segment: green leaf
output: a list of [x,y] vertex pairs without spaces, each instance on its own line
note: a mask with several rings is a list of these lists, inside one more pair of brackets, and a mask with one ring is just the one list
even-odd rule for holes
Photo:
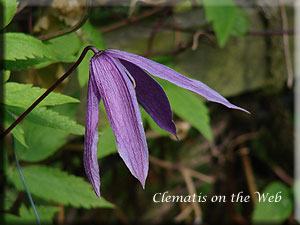
[[4,58],[6,60],[12,60],[21,59],[25,60],[29,58],[42,57],[46,57],[46,56],[50,58],[55,59],[55,56],[54,56],[52,51],[41,41],[33,36],[22,33],[17,33],[11,32],[9,33],[5,33],[4,36],[4,41],[5,39],[4,46],[5,53]]
[[3,38],[0,38],[1,41],[0,46],[2,45],[4,48],[4,68],[7,70],[17,70],[24,69],[30,66],[43,62],[56,60],[55,54],[42,42],[38,39],[30,35],[22,33],[5,33]]
[[[83,43],[82,47],[78,53],[78,58],[81,53],[85,47],[90,45],[94,46],[100,50],[106,49],[105,48],[104,40],[100,31],[96,28],[91,25],[89,21],[87,21],[81,28],[81,38]],[[81,87],[82,87],[88,82],[89,74],[89,62],[91,58],[94,54],[92,52],[88,52],[87,54],[77,69],[78,75],[78,80]]]
[[[77,111],[79,106],[78,104],[74,104],[70,103],[71,104],[66,104],[58,105],[50,107],[47,108],[57,112],[62,115],[69,117],[71,119],[75,119],[76,117]],[[78,96],[73,96],[76,97]]]
[[97,154],[98,158],[102,158],[108,155],[112,154],[117,153],[116,143],[115,142],[115,138],[114,134],[110,125],[109,125],[103,129],[100,133],[100,138],[99,136],[97,148],[98,148]]
[[104,50],[105,49],[105,45],[103,37],[101,33],[98,28],[94,27],[88,20],[81,28],[82,33],[81,36],[82,39],[85,44],[89,43],[91,44],[100,50]]
[[[21,124],[18,124],[11,132],[15,139],[22,145],[23,145],[24,149],[26,149],[28,148],[28,144],[27,146],[24,136],[24,132],[23,128]],[[5,128],[7,129],[16,119],[6,111],[5,112]]]
[[[80,135],[84,135],[85,129],[82,125],[78,124],[73,120],[66,116],[61,115],[58,113],[44,107],[37,107],[30,113],[26,116],[26,120],[36,124],[62,130],[72,134]],[[10,112],[18,116],[19,116],[27,109],[18,107],[11,106],[7,106],[6,109]]]
[[204,103],[195,94],[172,84],[163,80],[159,80],[159,83],[163,86],[166,93],[169,99],[172,109],[178,116],[187,121],[200,132],[209,140],[212,140],[212,133],[210,125],[210,119],[208,110]]
[[[34,57],[36,58],[21,59],[23,60],[18,59],[14,60],[4,60],[4,68],[7,70],[16,71],[28,68],[28,67],[43,63],[47,63],[51,61],[53,61],[46,57],[44,58],[38,57]],[[1,41],[0,43],[1,45]],[[1,62],[1,58],[0,60]]]
[[15,147],[19,157],[19,160],[31,162],[37,162],[45,159],[51,155],[55,152],[67,142],[68,133],[64,131],[35,124],[25,120],[23,124],[25,135],[25,140],[28,146],[28,150],[18,142],[16,142]]
[[10,75],[11,71],[7,70],[3,70],[5,71],[2,71],[3,75],[3,83],[7,82],[10,77]]
[[274,182],[270,184],[262,191],[265,195],[265,197],[268,193],[268,197],[273,196],[281,196],[281,199],[277,198],[278,202],[260,201],[256,206],[253,213],[252,220],[253,224],[260,224],[264,223],[269,224],[280,224],[286,220],[290,215],[292,213],[293,207],[292,199],[290,195],[289,190],[286,185],[280,182]]
[[[32,208],[27,208],[23,205],[21,205],[19,213],[20,216],[16,216],[11,214],[5,214],[5,224],[17,225],[30,224],[37,224],[36,218],[34,212]],[[59,211],[59,207],[53,206],[41,206],[37,205],[36,208],[37,211],[40,219],[41,224],[52,224],[54,215]]]
[[175,4],[175,6],[174,6],[172,11],[175,13],[181,13],[191,10],[193,6],[193,3],[191,1],[185,0],[186,1],[181,1]]
[[237,17],[237,7],[234,2],[233,0],[203,0],[203,2],[205,10],[207,20],[211,22],[214,30],[216,34],[219,45],[222,47],[224,46],[232,31],[233,26]]
[[[46,90],[46,89],[38,87],[33,87],[32,84],[24,84],[12,82],[8,82],[4,84],[4,104],[12,106],[15,106],[27,108],[28,107],[43,94]],[[75,103],[79,102],[79,100],[69,96],[53,92],[52,92],[37,106],[50,106],[63,104],[68,103]]]
[[72,32],[72,33],[54,38],[48,41],[44,42],[47,47],[53,52],[56,58],[56,59],[52,61],[48,61],[40,63],[34,66],[37,69],[39,69],[50,65],[54,63],[60,62],[69,63],[74,62],[78,59],[75,56],[75,54],[81,46],[80,39],[76,33]]
[[[22,168],[22,172],[28,186],[32,194],[36,196],[45,200],[60,203],[64,205],[69,205],[74,207],[93,208],[101,207],[102,208],[110,208],[114,206],[105,200],[102,196],[101,199],[98,198],[92,189],[92,185],[84,181],[82,177],[78,177],[67,173],[58,169],[44,166],[28,166]],[[13,169],[8,175],[8,179],[13,183],[18,190],[24,190],[24,187],[22,183],[17,170]]]
[[54,38],[44,43],[55,53],[57,60],[57,61],[64,62],[74,62],[78,59],[73,55],[75,55],[81,46],[80,39],[76,33],[72,31],[72,33]]
[[248,32],[249,24],[249,23],[245,10],[241,9],[242,8],[237,8],[237,12],[236,19],[234,22],[231,33],[231,35],[233,35],[237,36],[246,34]]
[[[0,207],[1,211],[8,211],[13,205],[16,201],[18,197],[19,193],[18,191],[12,188],[6,188],[4,193],[0,193],[2,194],[0,196],[3,201],[3,203]],[[5,156],[7,161],[8,161],[7,153]]]
[[3,7],[1,11],[4,13],[3,20],[3,26],[0,27],[0,29],[2,29],[8,25],[11,21],[12,20],[17,9],[19,3],[15,0],[0,0],[0,4]]

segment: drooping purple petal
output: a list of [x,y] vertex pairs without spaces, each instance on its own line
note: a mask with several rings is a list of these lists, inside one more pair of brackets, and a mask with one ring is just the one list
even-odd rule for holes
[[136,89],[135,87],[136,95],[137,99],[140,104],[160,127],[176,136],[176,129],[175,125],[173,121],[173,117],[171,107],[168,99],[162,87],[149,75],[140,68],[135,65],[124,60],[120,59],[121,64],[124,65],[127,70],[131,75],[134,79],[136,83]]
[[217,92],[213,90],[206,85],[199,81],[188,78],[168,67],[143,57],[130,53],[124,52],[124,51],[109,49],[111,50],[105,50],[106,53],[116,58],[122,59],[130,62],[137,65],[143,69],[147,71],[152,75],[166,80],[178,86],[186,89],[201,95],[210,101],[216,102],[224,105],[230,108],[241,110],[245,112],[250,113],[244,109],[234,105]]
[[92,68],[96,84],[104,104],[108,117],[110,123],[116,139],[117,148],[120,155],[131,172],[141,183],[144,188],[146,178],[148,173],[148,166],[149,162],[148,157],[148,150],[140,113],[134,89],[129,79],[123,70],[122,65],[118,61],[102,52],[102,53],[95,55],[91,60]]
[[90,70],[90,76],[88,86],[87,103],[86,118],[85,133],[84,156],[84,165],[85,171],[92,185],[97,196],[100,198],[100,179],[98,162],[97,157],[97,149],[98,135],[97,128],[99,112],[99,103],[101,99],[100,95],[95,86],[94,79],[94,75],[92,70]]

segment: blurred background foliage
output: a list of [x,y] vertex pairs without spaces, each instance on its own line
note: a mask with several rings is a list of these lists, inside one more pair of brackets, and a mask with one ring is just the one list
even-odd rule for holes
[[[253,1],[210,0],[163,1],[132,1],[114,5],[109,1],[58,0],[40,1],[38,5],[32,5],[30,1],[0,0],[4,8],[1,43],[4,52],[1,74],[3,82],[3,97],[1,106],[4,113],[4,127],[6,128],[76,61],[84,47],[92,45],[100,49],[113,48],[139,54],[171,67],[185,75],[200,80],[219,92],[232,102],[250,111],[250,115],[207,102],[192,93],[160,80],[169,98],[173,111],[179,140],[159,128],[145,112],[141,111],[145,127],[150,154],[150,169],[144,190],[128,170],[116,152],[115,141],[102,104],[100,112],[98,153],[101,177],[101,200],[97,198],[87,180],[83,167],[84,131],[89,60],[93,54],[89,53],[76,71],[17,126],[5,140],[3,166],[5,170],[6,180],[2,211],[6,224],[31,224],[36,223],[34,214],[24,191],[14,160],[13,149],[17,152],[23,173],[39,214],[42,224],[80,224],[141,223],[162,224],[166,223],[193,224],[248,224],[253,223],[296,224],[293,215],[293,119],[293,87],[292,83],[293,45],[293,8],[282,5],[257,4]],[[223,202],[219,203],[206,202],[200,203],[153,203],[153,195],[166,191],[172,195],[205,195],[209,198],[214,195],[226,195],[228,200],[232,194],[242,193],[251,196],[251,201],[246,203]],[[272,195],[281,192],[282,201],[275,203],[259,203],[255,191]]]

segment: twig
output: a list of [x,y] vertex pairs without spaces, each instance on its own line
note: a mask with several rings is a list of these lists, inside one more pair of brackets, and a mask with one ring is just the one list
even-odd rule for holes
[[[154,56],[167,55],[172,55],[184,50],[185,49],[191,46],[192,44],[192,40],[191,40],[189,41],[188,41],[184,43],[179,43],[179,44],[176,48],[166,51],[161,51],[153,52],[148,55],[148,57]],[[146,56],[145,54],[142,56]]]
[[233,140],[229,146],[228,145],[227,151],[230,152],[237,146],[249,140],[253,139],[259,135],[259,131],[255,132],[253,132],[244,134],[239,136]]
[[295,183],[294,182],[293,178],[288,175],[282,168],[277,165],[275,165],[272,163],[268,163],[271,168],[275,174],[285,182],[291,186]]
[[115,11],[114,11],[112,7],[106,6],[102,6],[102,8],[113,14],[113,16],[119,19],[124,19],[124,17],[119,14]]
[[77,208],[71,208],[68,212],[66,216],[66,218],[64,222],[65,222],[64,225],[68,225],[73,223],[72,222],[76,215],[78,210]]
[[[196,189],[192,180],[191,175],[188,170],[187,170],[183,168],[179,170],[182,174],[186,183],[190,196],[194,196],[192,195],[196,194]],[[195,217],[194,224],[201,224],[202,220],[202,214],[201,209],[197,201],[193,201],[192,203],[193,209],[194,207]]]
[[161,167],[171,170],[180,170],[184,169],[189,172],[190,175],[198,179],[208,183],[212,183],[216,180],[213,177],[209,176],[206,175],[194,170],[187,168],[184,167],[179,164],[173,164],[169,162],[158,159],[152,156],[149,156],[149,158],[150,162]]
[[252,30],[254,31],[248,31],[247,35],[256,35],[261,36],[259,35],[266,36],[271,35],[269,36],[276,35],[285,35],[283,34],[290,35],[294,35],[295,33],[295,31],[291,29],[289,30],[264,30],[258,31]]
[[136,4],[138,0],[131,0],[130,2],[128,14],[128,18],[132,17],[134,10]]
[[215,141],[210,141],[209,144],[211,151],[211,155],[214,157],[218,158],[218,163],[220,164],[224,164],[224,163],[226,159],[224,155],[223,153],[222,155],[222,153],[219,148],[220,148],[219,146],[217,147],[215,143],[213,142]]
[[260,157],[271,169],[280,179],[286,183],[291,186],[295,183],[294,182],[293,178],[286,173],[282,168],[275,163],[268,157]]
[[[291,88],[293,83],[293,73],[291,61],[289,46],[289,38],[287,34],[283,34],[282,36],[283,38],[283,42],[285,59],[287,72],[288,77],[287,80],[287,84],[288,88]],[[282,26],[283,30],[287,30],[288,28],[288,24],[286,12],[282,0],[280,0],[280,7],[282,22]]]
[[249,190],[251,197],[253,200],[253,204],[256,205],[258,200],[257,199],[257,195],[256,197],[255,193],[257,190],[256,184],[252,168],[250,160],[248,156],[249,152],[250,151],[246,148],[243,148],[238,151],[239,155],[240,154],[246,177]]
[[122,212],[117,206],[116,204],[114,207],[114,209],[116,214],[119,218],[121,220],[122,224],[130,224],[129,221],[129,220],[125,214],[125,213]]
[[149,37],[148,42],[147,51],[145,55],[147,56],[145,57],[149,57],[150,53],[151,55],[152,50],[153,42],[156,35],[162,25],[168,14],[171,9],[171,7],[167,7],[167,8],[164,13],[163,15],[158,22],[155,27],[152,31]]
[[[174,47],[176,47],[180,42],[180,37],[181,35],[179,31],[174,31]],[[174,26],[178,26],[178,24],[176,20],[176,18],[173,13],[172,17]]]
[[65,211],[65,209],[63,205],[61,204],[59,204],[59,209],[57,217],[57,222],[59,225],[63,225],[65,220],[65,215],[64,217]]
[[85,56],[88,50],[92,50],[95,54],[99,52],[99,50],[92,46],[87,46],[83,51],[78,59],[64,75],[58,80],[49,88],[45,91],[45,93],[36,100],[22,115],[18,117],[16,121],[7,128],[0,136],[0,140],[10,133],[10,131],[26,117],[40,102],[44,99],[58,86],[74,71],[81,62]]
[[139,2],[139,1],[144,3],[145,4],[153,6],[163,5],[162,4],[167,2],[169,0],[154,0],[156,1],[150,0],[131,0],[130,4],[129,9],[128,17],[131,17],[134,11],[135,5],[136,7],[137,2]]
[[193,37],[193,41],[192,50],[195,51],[198,47],[198,40],[201,34],[202,35],[206,32],[201,31],[197,31],[194,35]]
[[190,203],[185,209],[181,211],[181,213],[177,215],[174,219],[175,222],[178,223],[179,223],[183,220],[192,212],[193,208],[193,207]]
[[29,34],[32,34],[33,32],[33,28],[32,24],[33,16],[32,8],[30,8],[28,22]]
[[[290,35],[294,35],[296,31],[292,29],[285,29],[283,30],[251,30],[247,32],[247,35],[261,36],[284,35],[282,34]],[[160,29],[169,30],[180,31],[182,32],[193,33],[197,32],[197,29],[189,28],[184,28],[176,26],[174,26],[164,25],[160,27]],[[145,27],[153,28],[153,25],[142,25]],[[214,32],[211,30],[206,30],[205,32],[210,33]],[[207,23],[204,23],[200,25],[203,26],[207,25]]]
[[14,15],[14,16],[21,12],[27,5],[29,1],[30,0],[26,0],[24,4],[18,8],[17,9]]
[[153,9],[145,12],[143,14],[130,18],[125,19],[121,21],[111,25],[109,25],[105,27],[100,28],[100,31],[103,33],[111,31],[122,27],[127,25],[128,24],[136,22],[143,19],[151,16],[159,12],[164,8],[162,7],[157,7]]
[[[213,36],[211,31],[199,30],[194,29],[190,28],[183,28],[176,26],[160,25],[159,29],[167,30],[171,30],[181,32],[194,33],[193,40],[192,50],[195,50],[197,47],[198,43],[197,43],[200,36],[203,35],[207,37],[211,42],[213,44],[215,44],[214,36]],[[153,25],[143,25],[143,27],[148,27],[152,29],[153,29]]]
[[44,35],[42,35],[38,37],[39,39],[44,41],[47,40],[57,37],[65,35],[75,31],[79,29],[87,20],[89,16],[90,8],[90,4],[91,0],[86,0],[86,5],[84,14],[78,22],[73,26],[66,29],[62,30],[52,33]]

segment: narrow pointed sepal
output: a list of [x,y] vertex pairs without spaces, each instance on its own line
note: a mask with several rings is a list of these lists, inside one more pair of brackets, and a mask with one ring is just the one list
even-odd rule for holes
[[169,101],[163,89],[157,81],[156,81],[149,75],[139,67],[131,63],[124,60],[119,60],[125,67],[128,72],[134,78],[136,85],[135,91],[137,99],[139,103],[159,126],[163,129],[171,133],[176,137],[176,127],[173,121],[173,115]]
[[97,150],[98,134],[97,129],[99,110],[99,102],[101,98],[95,86],[94,80],[92,74],[91,74],[88,85],[87,107],[86,114],[86,122],[84,150],[84,165],[85,171],[92,185],[97,196],[100,198],[100,179],[98,162],[97,155]]
[[94,74],[98,74],[94,78],[105,107],[109,121],[115,136],[118,152],[121,157],[130,171],[141,183],[144,188],[145,182],[148,172],[149,161],[148,156],[148,151],[145,134],[134,89],[131,82],[125,73],[119,61],[105,54],[96,54],[91,60],[92,69]]
[[105,50],[108,54],[116,58],[122,59],[137,65],[148,72],[152,75],[168,81],[178,86],[186,89],[196,93],[202,96],[208,100],[214,102],[222,104],[230,108],[237,109],[249,113],[248,111],[231,103],[225,98],[217,92],[210,88],[208,86],[197,80],[191,79],[179,73],[168,67],[161,64],[155,62],[144,57],[118,50],[111,49],[109,50]]

